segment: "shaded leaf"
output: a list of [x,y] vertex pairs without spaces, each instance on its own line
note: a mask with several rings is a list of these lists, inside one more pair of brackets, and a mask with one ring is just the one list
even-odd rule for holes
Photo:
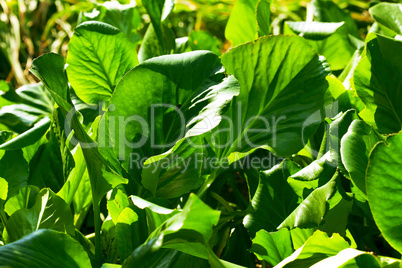
[[73,239],[68,235],[52,230],[46,229],[39,230],[13,243],[0,247],[0,262],[2,265],[19,268],[20,267],[45,268],[61,267],[66,268],[84,268],[91,267],[91,264],[87,254],[79,243]]

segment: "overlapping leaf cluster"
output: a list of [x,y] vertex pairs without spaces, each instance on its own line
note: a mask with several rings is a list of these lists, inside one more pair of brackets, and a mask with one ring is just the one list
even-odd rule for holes
[[[402,248],[402,176],[402,105],[402,4],[376,4],[369,11],[375,20],[364,41],[350,15],[331,1],[313,0],[307,21],[285,22],[285,35],[271,35],[270,5],[268,1],[238,1],[229,19],[225,35],[236,46],[219,57],[214,53],[191,45],[194,35],[185,40],[176,38],[165,22],[174,5],[171,1],[142,1],[143,5],[149,15],[151,23],[144,36],[138,54],[135,48],[138,36],[115,14],[131,17],[130,23],[135,24],[136,8],[130,5],[117,8],[106,4],[93,13],[85,13],[69,43],[67,58],[50,52],[35,59],[30,70],[41,82],[14,90],[5,82],[1,82],[0,121],[5,130],[1,131],[0,160],[0,207],[1,229],[0,264],[13,267],[181,267],[255,267],[256,263],[274,267],[399,267]],[[249,160],[272,161],[265,168],[248,165]],[[143,159],[139,165],[132,164],[139,159]],[[153,127],[146,129],[140,122]]]

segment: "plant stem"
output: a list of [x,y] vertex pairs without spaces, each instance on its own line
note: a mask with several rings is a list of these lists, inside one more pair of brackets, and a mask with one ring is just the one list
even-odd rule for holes
[[7,218],[4,212],[4,201],[2,200],[0,200],[0,207],[1,205],[0,212],[0,217],[1,221],[3,224],[4,228],[6,228]]
[[100,209],[100,205],[94,193],[94,188],[92,192],[93,204],[94,217],[95,237],[95,263],[96,267],[100,267],[101,265],[101,257],[102,259],[101,252],[101,243],[100,245],[101,239],[101,228]]
[[210,175],[202,185],[198,191],[197,194],[197,196],[201,198],[205,193],[206,191],[214,181],[219,174],[219,171],[217,170],[213,170],[213,171]]
[[326,152],[328,133],[329,130],[327,128],[324,133],[322,141],[320,147],[318,154],[316,159],[320,159],[325,153]]

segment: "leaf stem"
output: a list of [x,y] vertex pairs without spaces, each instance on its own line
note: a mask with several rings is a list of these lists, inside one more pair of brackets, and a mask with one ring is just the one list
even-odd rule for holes
[[100,268],[101,264],[101,257],[102,259],[101,252],[101,243],[100,245],[101,239],[101,229],[100,208],[100,203],[97,199],[96,201],[96,195],[94,192],[95,189],[92,189],[93,206],[94,216],[95,237],[95,266]]
[[4,212],[4,201],[2,200],[0,200],[0,207],[1,205],[0,212],[0,218],[2,223],[4,227],[5,228],[6,228],[7,218]]
[[327,128],[324,133],[323,137],[319,150],[318,154],[316,159],[319,159],[325,154],[327,145],[328,133],[329,130]]

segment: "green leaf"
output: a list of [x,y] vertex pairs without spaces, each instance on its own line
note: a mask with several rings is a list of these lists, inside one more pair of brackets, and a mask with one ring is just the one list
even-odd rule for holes
[[75,162],[73,157],[67,145],[69,141],[67,136],[73,132],[69,128],[65,128],[68,123],[68,117],[64,116],[62,111],[59,107],[53,110],[52,125],[51,131],[53,132],[59,146],[58,150],[55,151],[59,151],[62,165],[62,170],[63,182],[67,181],[69,175],[71,171],[75,166]]
[[138,247],[124,262],[122,268],[132,268],[137,267],[141,265],[148,267],[158,267],[159,261],[160,259],[164,260],[164,255],[168,254],[170,250],[164,249],[160,249],[161,243],[162,238],[155,237],[142,246]]
[[279,268],[284,267],[288,268],[297,267],[310,267],[314,264],[328,257],[336,255],[339,252],[344,249],[349,248],[349,244],[338,234],[333,234],[331,238],[325,233],[320,231],[316,231],[305,243],[305,244],[293,253],[292,255],[285,259],[276,266],[274,267]]
[[284,22],[289,26],[292,31],[299,35],[304,37],[305,38],[313,40],[322,40],[329,37],[343,25],[344,25],[344,22],[335,23],[331,22],[296,22],[286,21],[288,22]]
[[149,25],[144,37],[142,44],[139,51],[139,56],[140,62],[142,62],[153,57],[169,54],[175,49],[175,37],[173,31],[166,25],[163,22],[171,12],[174,6],[174,1],[170,0],[144,0],[143,4],[149,15],[151,20],[151,24]]
[[[31,69],[34,74],[40,74],[38,71],[38,66],[39,64],[41,69],[40,71],[45,73],[49,73],[56,69],[60,68],[64,69],[64,65],[65,63],[64,58],[59,55],[53,53],[49,53],[44,57],[40,57],[36,58]],[[68,99],[67,77],[64,75],[58,75],[60,76],[48,77],[41,77],[41,80],[46,87],[54,89],[54,94],[64,100]],[[57,100],[57,97],[54,99]]]
[[116,28],[107,24],[99,22],[84,22],[75,29],[75,33],[69,43],[69,49],[67,57],[67,72],[69,81],[80,99],[88,103],[97,104],[101,101],[108,101],[112,94],[115,87],[123,75],[138,64],[137,55],[132,43],[127,38],[127,37]]
[[[60,190],[67,179],[66,174],[63,170],[69,171],[68,163],[63,163],[63,159],[60,150],[60,146],[57,139],[56,134],[53,127],[51,127],[49,135],[49,140],[45,143],[39,146],[36,152],[33,156],[29,163],[29,183],[38,187],[41,188],[49,187],[52,191],[56,192]],[[69,164],[73,165],[74,161]]]
[[330,152],[328,152],[320,158],[312,162],[307,166],[302,169],[296,173],[290,176],[292,179],[302,181],[312,181],[321,178],[326,178],[333,175],[336,169],[336,164],[331,157],[331,156]]
[[256,7],[259,0],[238,0],[233,8],[228,21],[225,31],[225,37],[232,42],[233,47],[243,43],[254,40],[256,37],[257,32],[256,15]]
[[8,189],[8,183],[5,179],[0,177],[0,199],[3,200],[3,201],[7,199]]
[[290,230],[291,237],[292,241],[293,248],[296,250],[303,246],[306,241],[314,234],[315,230],[315,228],[295,228]]
[[347,175],[347,171],[346,171],[342,161],[340,152],[341,142],[342,137],[346,134],[350,125],[354,119],[357,119],[357,114],[356,116],[355,110],[351,109],[341,113],[336,117],[334,118],[333,122],[330,123],[328,135],[329,141],[329,146],[331,159],[333,159],[333,166],[338,168],[342,173]]
[[[149,60],[141,64],[127,73],[118,85],[110,101],[109,108],[100,125],[107,123],[106,128],[100,128],[100,132],[109,129],[109,135],[116,155],[124,161],[123,165],[128,171],[131,152],[137,147],[142,147],[141,151],[151,150],[149,156],[161,153],[173,145],[168,145],[182,137],[182,130],[185,126],[181,124],[181,111],[173,111],[175,107],[181,106],[181,110],[188,109],[191,105],[190,101],[203,84],[209,81],[209,77],[215,75],[215,70],[220,67],[219,58],[211,52],[199,51],[174,55],[164,56]],[[110,124],[114,122],[124,124],[124,132]],[[153,141],[156,146],[147,149],[145,145],[151,143],[151,135],[153,135]],[[150,133],[150,126],[153,126],[154,133]],[[155,116],[151,119],[151,107]],[[153,153],[158,147],[162,148]],[[129,147],[126,143],[132,143]]]
[[[180,230],[194,230],[201,235],[204,241],[208,241],[212,234],[212,227],[217,224],[220,216],[220,212],[212,209],[207,205],[200,200],[195,194],[190,194],[189,198],[182,210],[181,213],[176,214],[167,220],[159,230],[158,229],[149,237],[153,237],[157,235],[161,232],[163,232],[165,236],[176,233]],[[198,217],[203,214],[202,218]]]
[[136,196],[131,196],[131,200],[132,200],[135,206],[144,211],[145,211],[147,227],[147,231],[148,231],[147,235],[151,233],[159,227],[164,222],[174,215],[178,213],[178,211],[176,210],[168,209],[164,207],[160,206]]
[[255,263],[255,258],[251,252],[248,252],[250,248],[251,244],[250,236],[246,228],[240,223],[233,231],[228,229],[231,233],[226,243],[225,249],[224,249],[220,258],[224,260],[229,260],[234,263],[248,267],[252,267]]
[[91,264],[87,254],[79,243],[67,235],[53,230],[45,229],[43,230],[39,230],[13,243],[0,247],[0,263],[4,266],[14,267],[18,268],[22,267],[43,268],[52,268],[56,267],[71,268],[77,268],[81,267],[84,268],[91,267]]
[[56,194],[64,199],[69,206],[72,202],[74,209],[74,222],[76,227],[79,228],[82,222],[85,218],[88,211],[91,206],[92,202],[92,198],[90,180],[88,174],[87,166],[85,160],[81,146],[78,144],[73,153],[73,157],[76,164],[69,174],[69,175],[61,190]]
[[135,5],[136,4],[123,4],[123,5],[116,1],[109,1],[95,7],[91,12],[83,12],[81,17],[82,21],[100,21],[111,25],[117,28],[126,35],[129,40],[134,44],[140,41],[140,35],[136,32],[141,25],[141,16]]
[[382,134],[386,134],[395,133],[402,129],[402,113],[401,98],[402,84],[400,78],[402,75],[402,42],[381,36],[376,36],[373,32],[366,38],[366,57],[362,58],[355,71],[354,76],[354,86],[359,97],[367,107],[359,114],[363,120],[372,126]]
[[28,164],[24,158],[21,150],[12,150],[10,151],[6,151],[0,161],[0,177],[4,178],[8,183],[8,196],[9,198],[17,194],[20,188],[26,187],[28,184]]
[[123,193],[120,189],[116,188],[107,194],[108,199],[107,197],[107,207],[109,214],[113,220],[114,224],[117,224],[118,218],[121,213],[130,205],[129,200],[126,194]]
[[287,228],[280,230],[276,232],[269,233],[264,230],[257,232],[256,236],[253,240],[253,244],[250,250],[255,253],[260,260],[265,260],[273,266],[277,265],[279,263],[284,259],[292,254],[293,250],[290,232]]
[[123,265],[113,264],[107,263],[103,263],[101,267],[102,268],[121,268],[122,266]]
[[261,229],[271,232],[276,230],[276,229],[288,216],[297,206],[298,198],[286,180],[291,175],[288,166],[292,164],[290,161],[284,161],[282,164],[274,166],[271,170],[260,172],[259,184],[255,194],[252,199],[251,204],[253,211],[244,218],[243,222],[245,226],[249,231],[251,237],[254,237],[257,232]]
[[199,50],[209,50],[218,55],[222,54],[221,53],[219,48],[220,44],[219,40],[215,37],[212,36],[208,33],[204,31],[195,31],[191,32],[188,38],[188,43],[192,51]]
[[259,36],[268,35],[271,33],[271,12],[270,10],[271,6],[271,2],[267,0],[259,0],[257,4],[256,11],[256,16],[258,28],[258,32]]
[[[196,142],[184,142],[177,145],[167,156],[153,163],[154,157],[147,160],[141,174],[143,186],[155,197],[171,198],[178,197],[200,186],[204,182],[201,178],[202,168],[203,167],[199,162],[203,159],[199,159],[205,154],[205,150],[201,148]],[[192,141],[200,139],[195,138],[191,138]]]
[[51,96],[40,83],[36,84],[25,85],[21,87],[16,91],[10,90],[7,99],[10,103],[0,108],[0,123],[4,125],[9,129],[20,134],[30,130],[34,125],[45,118],[48,118],[53,109],[54,102]]
[[348,129],[347,133],[342,138],[340,151],[343,165],[348,172],[353,183],[359,190],[361,194],[367,198],[365,174],[369,160],[369,154],[378,141],[383,139],[368,125],[363,120],[354,120]]
[[33,61],[32,66],[30,70],[43,84],[47,88],[51,94],[53,98],[57,103],[65,112],[69,112],[73,106],[68,101],[69,97],[69,93],[67,77],[64,70],[65,61],[63,57],[57,54],[53,53],[47,53],[49,54],[44,54]]
[[[148,161],[156,164],[149,165],[148,172],[143,172],[141,180],[146,189],[150,191],[152,195],[171,198],[179,196],[199,186],[202,182],[199,178],[201,165],[194,169],[189,167],[183,174],[182,166],[187,163],[187,158],[191,157],[192,165],[196,160],[191,153],[204,151],[202,147],[192,146],[193,142],[199,143],[204,141],[198,137],[191,137],[207,132],[219,122],[217,118],[213,121],[214,125],[207,128],[203,124],[208,123],[221,111],[238,91],[239,86],[236,80],[232,76],[224,79],[219,59],[215,54],[203,50],[175,55],[170,55],[152,59],[142,63],[127,74],[118,85],[114,94],[110,101],[109,109],[101,121],[100,137],[108,137],[115,154],[120,160],[123,166],[135,179],[139,181],[138,175],[146,158],[163,153],[174,145],[176,141],[184,137],[187,125],[191,130],[186,135],[190,138],[184,143],[182,139],[172,151]],[[174,153],[186,161],[169,162],[170,158],[175,157]],[[120,123],[124,128],[115,128]],[[100,149],[103,154],[105,149]],[[184,145],[179,148],[180,143]]]
[[335,174],[331,180],[323,186],[315,189],[278,227],[278,229],[285,228],[291,229],[297,227],[301,228],[305,228],[318,227],[321,223],[324,217],[328,210],[327,202],[332,196],[336,190],[336,180],[339,174],[335,173]]
[[168,0],[158,0],[154,1],[150,0],[143,0],[142,3],[147,11],[151,19],[151,21],[157,37],[163,48],[163,44],[162,29],[161,22],[164,21],[174,7],[174,1]]
[[[330,265],[334,267],[345,267],[342,265],[346,264],[350,265],[354,262],[355,267],[376,267],[381,268],[380,264],[375,256],[367,252],[366,252],[351,248],[347,248],[339,252],[337,255],[329,257],[311,266],[311,268],[324,268]],[[365,265],[362,265],[362,257],[367,258],[364,261]]]
[[101,239],[102,260],[106,262],[112,262],[116,259],[118,255],[117,246],[116,233],[115,235],[116,230],[116,226],[110,218],[107,218],[102,224],[101,228],[101,232],[102,236],[100,237]]
[[10,216],[15,212],[19,210],[24,208],[28,209],[32,207],[35,203],[37,194],[39,193],[39,189],[37,187],[33,186],[29,186],[19,189],[18,194],[15,195],[9,198],[5,204],[4,209],[5,212]]
[[161,24],[162,34],[162,44],[159,40],[152,24],[149,25],[143,39],[139,50],[138,57],[139,61],[142,62],[151,58],[168,54],[172,54],[176,48],[174,32],[164,23]]
[[15,241],[39,229],[51,229],[69,234],[69,235],[74,236],[75,230],[73,223],[73,219],[70,208],[61,198],[48,189],[42,189],[36,197],[36,203],[31,209],[23,208],[13,213],[7,221],[6,230],[7,231],[4,235],[8,243]]
[[327,60],[332,70],[340,70],[345,68],[354,54],[356,47],[352,45],[350,38],[354,38],[348,35],[347,26],[342,22],[337,23],[325,22],[286,22],[286,24],[291,30],[286,27],[285,29],[285,33],[295,33],[306,38],[317,53],[324,56]]
[[350,14],[343,10],[336,4],[332,1],[328,0],[313,0],[312,4],[314,8],[313,13],[317,21],[322,22],[344,22],[347,28],[347,32],[355,37],[359,38],[359,34],[357,26],[355,22],[352,18]]
[[318,229],[325,232],[329,235],[336,233],[340,234],[343,238],[347,236],[347,227],[349,223],[349,217],[351,213],[353,204],[353,194],[345,192],[342,187],[340,179],[337,182],[337,190],[332,197],[328,201],[328,208],[326,213]]
[[370,155],[366,176],[367,194],[368,199],[372,214],[377,225],[385,239],[398,251],[402,253],[402,235],[400,231],[402,223],[402,214],[401,210],[402,200],[400,193],[402,189],[402,180],[400,174],[400,167],[402,164],[401,157],[402,147],[402,131],[397,134],[388,138],[386,143],[382,142],[377,144],[372,151]]
[[138,223],[137,224],[138,218],[137,214],[136,214],[133,209],[126,207],[120,214],[117,220],[115,234],[119,256],[122,262],[132,253],[134,249],[141,245],[140,241]]
[[182,211],[172,216],[158,227],[155,231],[150,234],[146,242],[134,251],[124,262],[123,267],[132,267],[145,256],[148,258],[156,258],[164,254],[162,248],[174,249],[200,258],[209,259],[209,251],[211,250],[207,244],[212,235],[213,230],[212,227],[217,224],[220,216],[220,212],[212,209],[205,204],[194,194],[190,194],[189,198],[186,203]]
[[402,4],[392,3],[380,3],[368,9],[370,13],[373,17],[381,26],[386,28],[386,29],[390,30],[395,34],[402,35]]
[[[239,81],[241,85],[241,92],[234,100],[229,110],[234,112],[225,114],[240,126],[244,127],[224,132],[218,136],[221,146],[229,140],[231,132],[235,131],[234,135],[235,140],[226,147],[223,153],[217,153],[218,156],[227,156],[234,152],[247,152],[254,147],[267,147],[279,156],[288,156],[294,154],[304,147],[308,139],[315,131],[321,121],[320,109],[324,108],[325,102],[324,98],[328,85],[325,78],[329,70],[303,38],[294,36],[271,36],[258,39],[254,42],[247,43],[231,50],[222,56],[222,62],[229,74],[233,74]],[[239,113],[241,114],[241,118],[236,117]],[[303,89],[299,85],[303,83]]]

